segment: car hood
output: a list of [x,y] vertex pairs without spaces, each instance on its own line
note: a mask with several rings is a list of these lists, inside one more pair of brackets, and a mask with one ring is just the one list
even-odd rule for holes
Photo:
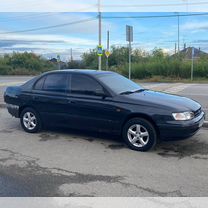
[[150,106],[158,108],[161,108],[174,111],[176,112],[191,111],[197,111],[201,106],[200,104],[196,102],[191,99],[184,97],[173,95],[165,93],[157,92],[148,90],[143,92],[130,94],[128,95],[122,95],[120,96],[125,96],[127,102],[134,104],[138,104],[143,105]]

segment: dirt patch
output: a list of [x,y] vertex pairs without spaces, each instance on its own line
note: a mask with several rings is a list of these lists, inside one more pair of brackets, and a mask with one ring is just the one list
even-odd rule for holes
[[39,141],[44,142],[46,141],[59,139],[59,135],[57,134],[43,133],[38,136],[41,138]]
[[195,140],[191,140],[193,141],[187,141],[187,143],[182,142],[184,143],[170,144],[166,143],[161,147],[159,147],[158,154],[159,155],[163,157],[175,157],[179,159],[182,159],[186,157],[192,157],[196,159],[208,159],[208,144],[206,143]]
[[110,146],[109,144],[107,148],[114,150],[119,150],[127,147],[124,146],[126,145],[120,144],[111,144]]
[[84,137],[72,136],[73,139],[80,139],[85,140],[91,142],[93,142],[95,139],[96,138]]
[[6,129],[2,129],[1,131],[0,129],[0,133],[5,133],[5,134],[14,132],[11,130]]

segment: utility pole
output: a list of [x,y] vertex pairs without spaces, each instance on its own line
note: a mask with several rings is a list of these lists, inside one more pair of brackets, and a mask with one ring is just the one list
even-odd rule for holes
[[[102,44],[102,23],[101,8],[101,0],[98,0],[98,14],[99,28],[99,46],[103,45]],[[102,69],[102,56],[98,56],[98,70],[101,71]]]
[[180,17],[178,12],[178,56],[180,53]]
[[129,79],[131,79],[131,50],[132,52],[131,47],[131,41],[129,41]]
[[175,55],[177,52],[177,44],[175,42]]
[[[110,40],[110,34],[108,30],[107,33],[107,52],[111,51],[110,50],[110,42],[109,44]],[[106,58],[106,71],[108,71],[109,67],[109,56],[107,53]]]
[[71,47],[71,52],[70,50],[71,56],[71,63],[73,60],[73,49]]
[[126,25],[126,41],[128,42],[129,48],[129,79],[131,79],[131,57],[132,49],[132,45],[131,45],[133,41],[133,27],[128,25]]
[[191,81],[193,81],[193,77],[194,65],[194,54],[195,56],[194,51],[194,47],[192,47],[192,59],[191,72]]
[[61,70],[61,63],[60,65],[61,59],[59,54],[58,53],[57,58],[58,70]]

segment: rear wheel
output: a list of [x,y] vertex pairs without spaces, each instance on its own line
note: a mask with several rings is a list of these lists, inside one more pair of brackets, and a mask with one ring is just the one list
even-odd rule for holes
[[34,109],[30,108],[25,108],[21,113],[20,117],[21,125],[24,130],[29,133],[35,133],[41,130],[41,120],[39,115]]
[[127,121],[127,122],[124,126],[122,135],[124,140],[129,147],[134,150],[139,151],[147,151],[151,149],[156,145],[157,139],[157,135],[154,127],[148,120],[141,118],[134,118]]

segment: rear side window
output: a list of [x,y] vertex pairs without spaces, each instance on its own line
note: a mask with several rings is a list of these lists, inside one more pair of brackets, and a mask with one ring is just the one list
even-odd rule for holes
[[94,95],[96,95],[97,92],[103,92],[103,88],[98,82],[91,78],[87,76],[83,75],[74,75],[73,73],[71,80],[71,93],[74,94]]
[[67,88],[67,75],[65,74],[51,74],[46,76],[45,81],[43,86],[43,90],[48,91],[54,92],[58,92],[65,93]]
[[43,77],[39,79],[36,83],[34,87],[35,90],[42,90],[45,79],[45,77]]

